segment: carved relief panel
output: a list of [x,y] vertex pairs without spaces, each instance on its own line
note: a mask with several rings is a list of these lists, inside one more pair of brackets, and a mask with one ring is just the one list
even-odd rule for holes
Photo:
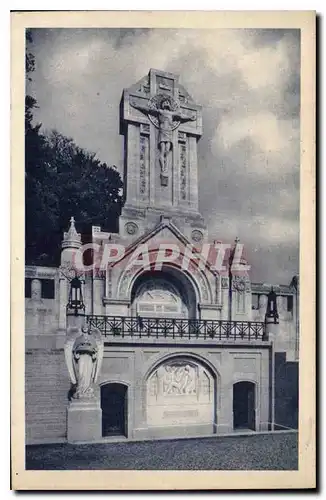
[[179,196],[181,201],[186,201],[188,198],[188,157],[187,138],[186,134],[180,131],[178,134],[179,159],[179,189],[180,191]]
[[149,425],[181,425],[184,423],[212,423],[214,417],[213,413],[214,401],[214,380],[211,374],[201,365],[185,359],[177,359],[163,364],[150,376],[147,382],[147,418]]
[[141,199],[147,199],[149,195],[150,165],[150,153],[149,140],[150,128],[148,124],[140,124],[140,142],[139,165],[139,194]]
[[188,309],[179,292],[175,287],[166,280],[157,278],[144,284],[137,292],[135,301],[136,303],[136,311],[140,316],[171,317],[181,318],[184,317],[188,317]]

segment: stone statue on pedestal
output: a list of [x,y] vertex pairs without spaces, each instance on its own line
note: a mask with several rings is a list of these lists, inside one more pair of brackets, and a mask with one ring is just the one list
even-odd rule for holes
[[84,326],[81,331],[79,328],[72,328],[68,331],[67,338],[64,349],[66,362],[71,380],[75,389],[72,395],[72,399],[91,399],[94,395],[93,385],[96,381],[100,370],[103,357],[103,353],[104,345],[102,340],[100,331],[96,329],[89,330]]
[[149,118],[156,128],[158,128],[158,141],[159,159],[161,170],[161,183],[164,187],[168,185],[169,159],[173,144],[173,132],[182,122],[195,121],[197,117],[196,114],[190,116],[180,113],[180,104],[175,99],[168,95],[162,94],[158,94],[149,100],[149,101],[147,106],[143,106],[132,100],[130,102],[131,106],[132,106],[147,114]]

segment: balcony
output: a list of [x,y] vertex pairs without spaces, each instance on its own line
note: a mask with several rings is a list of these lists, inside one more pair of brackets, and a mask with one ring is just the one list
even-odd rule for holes
[[118,341],[125,338],[127,341],[142,340],[159,339],[163,341],[184,340],[193,340],[210,341],[222,343],[232,343],[240,341],[241,343],[254,342],[267,342],[268,340],[264,323],[254,321],[250,322],[215,320],[183,319],[169,318],[130,317],[86,315],[88,326],[98,328],[104,337],[114,341]]

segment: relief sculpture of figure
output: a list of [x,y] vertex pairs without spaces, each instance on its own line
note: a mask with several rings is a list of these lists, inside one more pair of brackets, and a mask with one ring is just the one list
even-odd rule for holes
[[75,390],[73,391],[72,398],[77,399],[88,399],[93,397],[94,393],[93,385],[96,381],[100,370],[103,357],[103,349],[104,347],[100,332],[96,328],[89,331],[85,326],[82,330],[75,328],[71,328],[68,332],[65,344],[65,358],[71,381]]
[[147,114],[151,120],[158,129],[158,141],[159,159],[161,170],[161,184],[165,187],[168,183],[169,160],[173,145],[173,131],[183,122],[192,121],[196,121],[196,113],[191,116],[190,117],[180,112],[179,106],[171,96],[159,94],[150,100],[150,105],[146,106],[140,105],[133,101],[129,101],[132,106]]
[[185,394],[194,394],[196,391],[195,375],[195,371],[194,368],[187,364],[184,368],[184,372],[183,381],[181,389],[181,392]]
[[163,381],[164,385],[164,393],[167,394],[179,394],[180,392],[180,380],[178,377],[178,368],[175,366],[167,365],[165,368],[165,373]]
[[196,391],[196,385],[194,368],[189,365],[183,366],[175,366],[167,365],[165,368],[165,373],[163,379],[163,390],[165,395],[174,394],[178,395],[183,394],[194,394]]
[[163,376],[163,393],[165,394],[169,394],[171,391],[173,379],[173,375],[172,368],[170,365],[166,365],[168,366],[165,366],[165,372]]

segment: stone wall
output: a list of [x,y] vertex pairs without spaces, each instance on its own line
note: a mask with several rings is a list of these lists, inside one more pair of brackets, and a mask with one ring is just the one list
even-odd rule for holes
[[299,391],[298,362],[292,361],[290,362],[286,360],[286,353],[275,353],[275,420],[276,428],[281,428],[288,427],[298,429],[298,407]]
[[[204,348],[192,345],[176,346],[143,346],[133,347],[127,346],[106,346],[99,384],[116,383],[124,384],[128,389],[128,438],[141,438],[170,437],[184,435],[194,435],[229,432],[233,431],[233,384],[240,381],[249,381],[256,385],[256,430],[268,430],[268,424],[271,420],[270,407],[270,388],[269,379],[270,361],[268,348],[222,347],[211,345]],[[153,408],[150,409],[150,419],[147,405],[149,391],[156,390],[147,385],[147,381],[157,368],[171,362],[180,363],[190,367],[198,365],[199,369],[204,370],[209,376],[209,388],[210,398],[202,401],[204,405],[196,407],[194,395],[190,394],[186,402],[180,400],[184,395],[179,397],[176,407],[171,406],[175,414],[168,416],[175,419],[172,427],[169,419],[168,426],[158,425],[167,410],[166,403],[171,400],[170,394],[156,407],[157,414],[153,420]],[[186,418],[182,414],[188,407],[189,413]],[[214,398],[210,407],[206,404],[210,399]],[[204,416],[202,425],[200,421],[201,411]],[[180,414],[180,418],[177,422],[177,409]],[[211,421],[206,417],[211,411]]]
[[[215,433],[233,432],[233,411],[232,406],[233,384],[244,380],[251,381],[256,386],[256,430],[267,430],[270,419],[269,366],[269,348],[219,347],[211,345],[205,347],[183,346],[126,346],[106,346],[97,394],[100,398],[100,387],[108,383],[123,384],[127,387],[127,438],[148,438],[205,435]],[[66,439],[68,395],[70,383],[62,349],[29,349],[26,353],[26,443],[48,442]],[[158,382],[166,393],[155,408],[155,398],[149,399],[155,392],[150,378],[161,371],[164,375],[165,366],[171,365],[182,366],[183,371],[189,372],[184,377],[186,384],[180,390],[180,394],[164,389],[167,378]],[[193,376],[197,370],[198,376],[196,384]]]
[[34,349],[26,351],[25,360],[25,399],[26,427],[25,431],[27,444],[40,441],[53,440],[66,437],[66,412],[68,401],[67,395],[70,387],[70,382],[64,358],[64,353],[62,349]]

